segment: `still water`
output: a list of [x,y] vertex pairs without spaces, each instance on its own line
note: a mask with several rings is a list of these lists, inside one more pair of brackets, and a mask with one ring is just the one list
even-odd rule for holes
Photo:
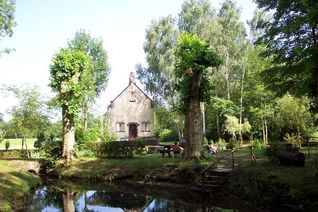
[[40,187],[34,192],[29,206],[23,210],[26,211],[59,212],[57,211],[72,212],[76,211],[80,212],[85,211],[107,211],[111,212],[124,211],[160,212],[177,211],[243,211],[247,211],[240,206],[231,206],[228,201],[218,200],[220,198],[214,198],[207,195],[200,194],[186,189],[170,189],[143,187],[141,186],[137,187],[130,185],[112,185],[92,186],[93,190],[82,186],[69,186],[69,184],[59,185],[60,186],[53,185]]

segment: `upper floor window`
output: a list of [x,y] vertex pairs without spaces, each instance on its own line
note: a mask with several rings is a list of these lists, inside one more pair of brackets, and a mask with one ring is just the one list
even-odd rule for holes
[[130,92],[130,102],[135,102],[136,100],[135,92],[136,91],[132,90]]
[[117,122],[116,125],[116,131],[119,132],[125,132],[125,127],[124,122]]
[[150,122],[142,122],[142,132],[150,132]]

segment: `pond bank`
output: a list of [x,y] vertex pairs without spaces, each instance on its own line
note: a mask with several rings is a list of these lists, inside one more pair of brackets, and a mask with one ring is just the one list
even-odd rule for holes
[[18,166],[14,165],[11,161],[5,160],[0,160],[0,168],[1,166],[0,173],[0,211],[10,211],[17,210],[23,206],[27,201],[29,197],[31,191],[39,185],[40,180],[39,176],[33,174],[29,172],[25,171]]

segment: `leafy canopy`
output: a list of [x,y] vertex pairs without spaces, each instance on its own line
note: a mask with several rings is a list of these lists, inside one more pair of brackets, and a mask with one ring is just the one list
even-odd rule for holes
[[101,92],[105,89],[107,84],[110,70],[109,64],[107,62],[108,57],[105,49],[104,51],[103,43],[102,39],[96,38],[91,37],[91,35],[83,30],[79,30],[81,31],[76,32],[74,39],[68,42],[68,47],[72,50],[79,50],[84,52],[91,57],[92,61],[92,76],[94,84],[94,91],[95,89],[94,95],[99,96]]
[[62,49],[53,57],[53,63],[50,67],[50,71],[51,75],[50,80],[50,85],[53,90],[60,93],[59,102],[61,107],[66,107],[69,113],[75,116],[79,113],[82,104],[84,100],[86,95],[94,90],[94,86],[92,77],[91,73],[92,67],[92,62],[90,57],[83,52],[78,50]]
[[315,0],[300,0],[296,1],[286,0],[256,0],[257,5],[266,11],[274,12],[272,18],[269,22],[263,22],[260,26],[264,31],[264,35],[259,38],[258,42],[265,44],[266,48],[265,55],[269,57],[274,57],[276,66],[267,70],[264,74],[264,78],[271,86],[274,89],[282,91],[281,93],[285,93],[288,91],[301,95],[306,94],[310,92],[313,96],[317,97],[318,93],[318,46],[317,42],[318,38],[318,2]]
[[[177,60],[176,64],[175,73],[176,83],[175,81],[176,89],[180,92],[181,100],[186,101],[190,100],[192,98],[198,98],[199,101],[204,102],[209,101],[211,94],[212,86],[210,80],[209,81],[212,70],[212,67],[218,67],[221,63],[220,57],[213,51],[209,44],[195,35],[187,34],[182,34],[179,38],[176,53]],[[192,87],[193,83],[198,83],[198,89],[194,91]]]

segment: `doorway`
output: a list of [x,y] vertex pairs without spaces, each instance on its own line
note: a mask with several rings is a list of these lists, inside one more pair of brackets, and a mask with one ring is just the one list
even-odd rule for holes
[[138,135],[138,128],[137,124],[133,123],[131,124],[129,124],[129,139],[132,139],[137,137]]

